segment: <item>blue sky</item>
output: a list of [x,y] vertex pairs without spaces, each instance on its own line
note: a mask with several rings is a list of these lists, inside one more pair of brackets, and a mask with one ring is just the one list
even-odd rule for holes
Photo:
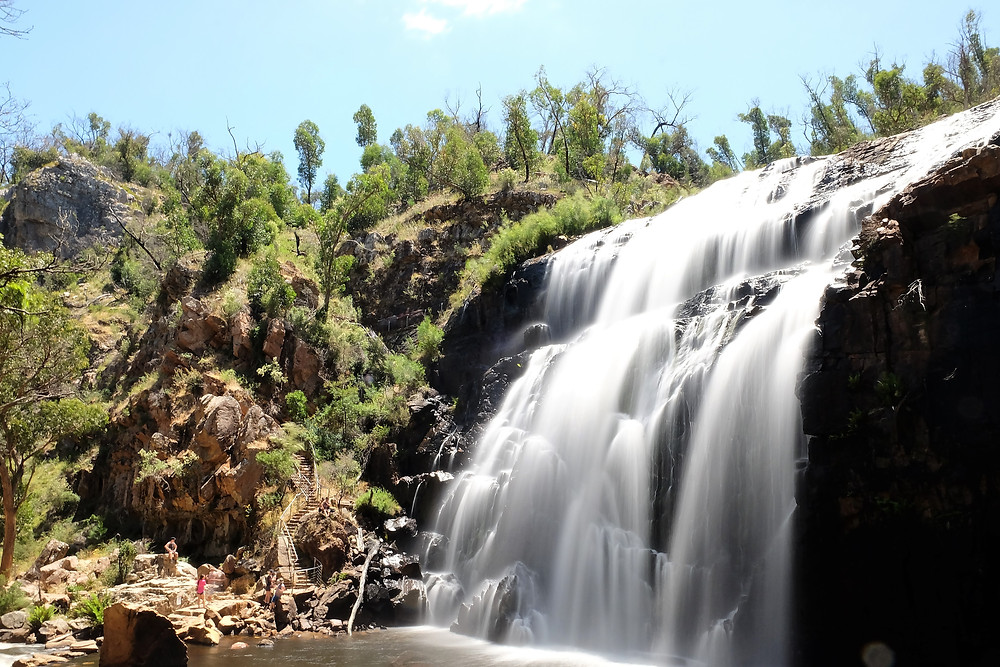
[[[886,62],[903,62],[914,77],[931,56],[945,57],[968,8],[982,11],[982,31],[990,45],[1000,44],[1000,11],[956,0],[834,0],[822,3],[781,0],[617,0],[197,0],[161,2],[126,0],[14,0],[13,5],[26,10],[18,27],[34,27],[26,40],[0,39],[0,82],[8,81],[13,95],[27,101],[38,133],[95,110],[111,122],[154,134],[154,142],[165,143],[169,133],[199,130],[212,150],[232,152],[227,122],[243,149],[248,145],[281,151],[293,178],[298,161],[291,143],[295,128],[305,118],[316,122],[327,146],[320,175],[335,171],[342,182],[359,169],[353,114],[363,102],[373,109],[384,144],[395,127],[423,123],[427,111],[461,100],[463,110],[472,107],[479,85],[495,131],[500,130],[501,97],[534,86],[533,75],[544,64],[551,83],[568,89],[596,65],[640,92],[653,107],[667,104],[667,91],[691,93],[689,130],[703,151],[717,134],[726,133],[739,154],[750,148],[749,129],[735,119],[756,98],[765,110],[800,119],[807,103],[800,77],[857,73],[876,45]],[[792,137],[803,147],[801,126]]]

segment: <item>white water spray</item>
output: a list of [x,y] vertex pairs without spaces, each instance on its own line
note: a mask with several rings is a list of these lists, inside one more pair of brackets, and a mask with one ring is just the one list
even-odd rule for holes
[[[794,507],[794,461],[802,455],[803,437],[794,389],[824,289],[843,269],[847,246],[862,215],[956,151],[961,119],[951,119],[920,131],[901,144],[907,166],[817,200],[816,189],[837,157],[807,162],[791,159],[720,183],[653,218],[630,221],[580,240],[555,256],[548,275],[545,318],[556,342],[535,352],[478,443],[473,464],[454,479],[438,512],[434,530],[447,538],[441,571],[427,579],[431,619],[495,641],[568,646],[671,664],[780,665],[789,663],[789,526]],[[1000,130],[996,117],[980,124],[982,137]]]

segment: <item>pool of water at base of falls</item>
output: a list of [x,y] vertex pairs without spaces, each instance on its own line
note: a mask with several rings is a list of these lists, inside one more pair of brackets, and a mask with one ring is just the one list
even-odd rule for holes
[[[308,635],[274,639],[273,647],[256,647],[259,638],[241,637],[225,637],[218,647],[188,646],[189,667],[305,667],[335,665],[346,667],[401,667],[423,665],[439,667],[482,665],[526,665],[540,667],[562,667],[594,665],[644,665],[663,664],[658,660],[644,660],[640,657],[620,660],[579,652],[502,646],[456,634],[442,628],[422,626],[354,633],[353,637]],[[97,654],[61,664],[76,666],[98,666]],[[229,648],[237,641],[244,641],[248,646],[240,651]]]

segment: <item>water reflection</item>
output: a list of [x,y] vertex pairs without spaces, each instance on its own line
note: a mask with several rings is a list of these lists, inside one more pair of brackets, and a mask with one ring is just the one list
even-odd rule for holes
[[[255,638],[226,637],[219,647],[189,646],[189,666],[194,667],[248,667],[259,666],[304,667],[334,665],[342,667],[413,667],[425,665],[438,667],[478,665],[528,665],[540,667],[564,667],[584,665],[611,665],[622,664],[584,653],[501,646],[455,634],[440,628],[416,627],[391,629],[369,633],[357,633],[352,637],[300,637],[276,640],[272,648],[257,648]],[[99,665],[95,655],[71,661],[68,665]],[[248,648],[234,651],[229,647],[237,640],[247,640]]]

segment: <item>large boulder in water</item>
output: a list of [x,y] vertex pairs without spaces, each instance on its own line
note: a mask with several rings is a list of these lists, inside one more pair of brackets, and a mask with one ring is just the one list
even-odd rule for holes
[[100,666],[105,667],[182,667],[188,664],[187,648],[177,635],[170,621],[154,611],[136,609],[117,603],[104,611],[104,625],[105,635],[100,652]]

